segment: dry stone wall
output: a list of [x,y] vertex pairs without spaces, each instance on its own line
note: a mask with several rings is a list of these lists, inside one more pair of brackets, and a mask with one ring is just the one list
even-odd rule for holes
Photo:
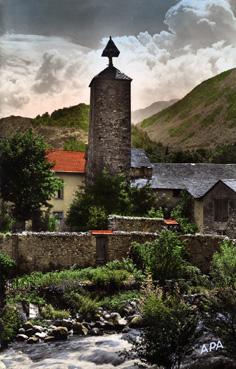
[[108,220],[109,222],[109,229],[113,230],[114,231],[135,232],[153,232],[151,233],[159,232],[164,227],[164,223],[162,218],[158,218],[136,217],[131,217],[125,216],[111,215]]
[[[6,237],[0,237],[0,249],[13,258],[16,262],[19,273],[29,273],[35,271],[48,271],[68,268],[76,264],[81,267],[95,266],[97,262],[97,241],[96,236],[89,233],[26,233],[24,234],[16,234]],[[208,273],[212,256],[219,248],[219,246],[225,238],[224,236],[202,235],[185,235],[179,237],[185,242],[185,246],[188,252],[190,261],[201,269],[204,273]],[[143,243],[153,240],[158,237],[158,233],[130,232],[124,232],[118,231],[111,234],[104,235],[106,246],[106,260],[109,261],[128,257],[133,242]],[[236,240],[232,240],[236,243]]]

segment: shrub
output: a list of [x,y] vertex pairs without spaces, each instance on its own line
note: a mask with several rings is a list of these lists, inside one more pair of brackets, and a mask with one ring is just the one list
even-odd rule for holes
[[58,310],[54,309],[54,307],[50,304],[46,305],[41,308],[41,314],[44,319],[66,319],[70,317],[70,313],[68,311],[64,310]]
[[96,299],[92,299],[88,296],[79,294],[77,293],[72,292],[70,293],[65,295],[65,298],[68,305],[76,312],[78,312],[82,315],[86,317],[91,317],[95,315],[100,305],[97,301]]
[[182,278],[186,262],[184,259],[184,247],[183,243],[179,240],[177,236],[174,232],[163,230],[160,234],[159,238],[151,242],[147,242],[144,244],[133,243],[133,249],[139,260],[141,261],[143,268],[152,273],[153,278],[157,280],[161,283],[168,279],[173,279]]
[[173,218],[179,223],[181,232],[185,234],[193,234],[197,232],[197,226],[194,224],[189,222],[189,219],[183,215],[183,209],[181,205],[179,204],[173,209],[171,213],[171,217]]
[[214,254],[211,267],[211,274],[213,278],[215,284],[220,287],[227,286],[236,288],[236,245],[231,241],[225,240],[220,246],[220,250]]
[[147,216],[151,218],[164,218],[164,213],[162,208],[160,207],[157,209],[153,207],[148,211]]
[[196,330],[198,319],[196,312],[193,307],[183,301],[179,294],[164,296],[161,290],[154,291],[153,289],[146,297],[141,308],[145,326],[140,342],[136,343],[136,350],[141,359],[151,364],[156,364],[167,369],[180,368],[180,365],[186,355],[190,353],[193,348],[193,345],[197,337]]
[[121,285],[131,277],[131,274],[125,270],[109,270],[108,268],[104,267],[99,267],[101,268],[94,269],[90,277],[90,280],[99,287],[102,288],[106,288],[111,289],[113,290],[121,287]]
[[15,337],[18,330],[20,326],[21,322],[16,306],[14,305],[7,304],[3,309],[0,321],[0,332],[0,340],[3,345],[4,343],[4,346],[8,343]]
[[151,242],[146,242],[145,244],[133,243],[131,253],[136,263],[144,270],[151,273],[154,280],[158,280],[160,285],[164,285],[167,280],[186,279],[195,283],[201,281],[201,273],[199,269],[193,266],[186,261],[187,256],[185,251],[183,242],[178,237],[175,232],[164,230],[160,234],[158,238]]
[[113,270],[125,270],[133,275],[134,278],[137,283],[142,282],[144,279],[144,275],[141,270],[137,268],[132,259],[126,258],[128,259],[124,259],[124,258],[120,261],[121,260],[116,260],[109,262],[106,264],[106,268]]
[[99,302],[101,306],[107,309],[121,313],[124,313],[124,309],[129,301],[131,301],[134,299],[138,299],[140,296],[140,292],[135,290],[131,291],[121,292],[117,294],[110,296],[105,297]]

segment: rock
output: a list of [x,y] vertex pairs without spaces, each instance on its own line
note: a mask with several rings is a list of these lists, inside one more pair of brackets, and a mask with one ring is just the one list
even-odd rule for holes
[[107,313],[103,315],[103,316],[105,320],[109,320],[111,317],[111,315]]
[[47,337],[47,333],[43,332],[37,332],[35,333],[35,337],[36,337],[40,339],[45,339]]
[[44,342],[47,343],[54,342],[55,341],[55,337],[53,336],[47,336],[44,338]]
[[16,336],[16,340],[22,342],[28,340],[29,337],[27,335],[23,334],[19,334]]
[[35,333],[39,332],[43,332],[44,328],[42,326],[38,325],[34,325],[33,328],[35,331]]
[[31,329],[33,329],[33,324],[29,321],[28,321],[23,324],[23,328],[26,330]]
[[111,315],[112,321],[117,328],[117,326],[120,327],[125,327],[127,324],[127,320],[121,317],[119,313],[111,313]]
[[58,327],[58,326],[62,326],[67,328],[69,330],[73,328],[73,322],[74,324],[73,320],[68,319],[64,319],[60,320],[59,319],[55,321],[54,324],[54,325]]
[[60,326],[62,327],[56,327],[56,328],[52,330],[52,336],[54,336],[56,340],[63,340],[67,339],[68,335],[68,329],[66,327]]
[[114,323],[110,321],[104,321],[104,328],[107,329],[114,329]]
[[127,324],[127,320],[125,318],[121,318],[115,321],[115,325],[121,328],[124,328]]
[[112,312],[110,315],[113,320],[116,320],[121,318],[121,315],[120,314],[116,312]]
[[39,342],[39,338],[34,336],[32,337],[30,337],[27,341],[28,344],[35,344]]
[[91,335],[96,336],[97,336],[101,335],[101,331],[97,328],[95,327],[96,328],[92,328],[90,332]]
[[87,329],[89,328],[85,327],[85,325],[79,322],[75,322],[73,325],[73,330],[75,334],[86,335],[87,335],[89,330]]
[[208,369],[236,369],[236,364],[235,360],[232,360],[226,357],[220,356],[218,357],[213,357],[203,358],[198,360],[194,363],[193,364],[189,364],[183,365],[183,369],[203,369],[201,368]]
[[35,333],[35,332],[34,328],[29,328],[31,329],[27,329],[26,332],[25,332],[28,337],[30,337],[34,335]]
[[143,319],[140,315],[136,315],[135,317],[134,315],[129,323],[129,326],[133,328],[141,328],[143,325]]
[[108,367],[116,367],[124,363],[125,359],[125,357],[120,355],[119,353],[112,352],[108,352],[103,350],[98,349],[93,351],[93,352],[88,354],[86,353],[80,356],[79,359],[84,361],[91,362],[97,365],[101,366],[109,363]]
[[105,328],[105,323],[102,321],[96,321],[95,323],[98,328]]
[[20,334],[25,334],[25,329],[24,328],[20,328],[18,332]]
[[131,307],[136,308],[137,306],[137,302],[135,301],[130,301],[130,303],[129,303]]

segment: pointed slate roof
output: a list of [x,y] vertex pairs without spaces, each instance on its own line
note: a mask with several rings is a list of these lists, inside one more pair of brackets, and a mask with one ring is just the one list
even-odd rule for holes
[[118,57],[120,53],[120,52],[112,39],[110,35],[110,38],[104,50],[103,49],[102,57],[109,57],[107,58]]

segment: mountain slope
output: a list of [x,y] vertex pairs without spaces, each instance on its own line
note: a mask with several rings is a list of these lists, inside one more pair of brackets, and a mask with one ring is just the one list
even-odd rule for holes
[[87,143],[87,137],[89,114],[89,106],[85,104],[80,104],[72,107],[56,110],[50,116],[47,112],[41,116],[37,116],[35,119],[13,116],[0,119],[0,137],[8,137],[17,132],[22,132],[31,129],[36,133],[42,135],[48,144],[55,148],[63,148],[65,144],[71,141],[75,141]]
[[213,147],[218,144],[231,143],[236,142],[236,69],[232,69],[214,77],[200,84],[181,100],[164,110],[144,120],[140,123],[139,127],[146,131],[151,139],[174,148],[189,149],[207,147]]
[[132,123],[135,124],[136,124],[153,115],[156,114],[166,108],[178,101],[176,100],[171,100],[169,101],[161,101],[155,102],[149,106],[143,109],[140,109],[132,112]]

